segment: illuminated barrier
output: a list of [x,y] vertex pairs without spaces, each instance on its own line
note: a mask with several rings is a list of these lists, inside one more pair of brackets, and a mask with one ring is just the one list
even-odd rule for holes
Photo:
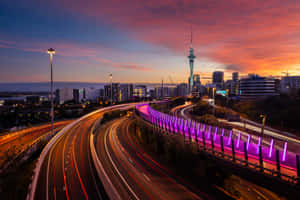
[[[230,150],[232,153],[231,155],[235,161],[237,155],[244,158],[243,161],[246,165],[250,164],[250,160],[256,160],[257,165],[262,169],[264,161],[275,165],[279,175],[281,167],[291,170],[296,174],[298,164],[299,168],[297,175],[299,176],[300,170],[299,160],[295,159],[297,154],[288,151],[288,142],[276,141],[276,147],[275,144],[275,140],[272,138],[268,141],[258,136],[253,136],[249,134],[239,131],[235,133],[233,130],[226,130],[226,129],[201,123],[194,121],[181,118],[162,113],[153,109],[148,105],[144,105],[148,109],[141,109],[146,111],[148,113],[144,113],[143,118],[158,127],[162,128],[163,130],[182,135],[192,141],[193,140],[200,144],[202,143],[204,148],[210,147],[212,151],[216,151],[216,149],[220,148],[223,155]],[[139,111],[138,107],[136,111]],[[276,154],[273,153],[275,150]]]

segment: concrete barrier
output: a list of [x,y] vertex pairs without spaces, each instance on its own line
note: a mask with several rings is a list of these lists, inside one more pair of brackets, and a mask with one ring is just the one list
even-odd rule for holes
[[119,194],[107,175],[101,162],[96,152],[96,150],[94,140],[95,135],[94,132],[95,127],[100,123],[101,119],[99,119],[99,120],[95,122],[91,130],[90,145],[91,154],[93,162],[99,177],[102,182],[103,185],[106,192],[110,199],[119,200],[121,200],[121,198]]

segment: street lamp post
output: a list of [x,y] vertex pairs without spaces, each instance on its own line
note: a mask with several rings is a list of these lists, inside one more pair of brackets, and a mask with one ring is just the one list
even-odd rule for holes
[[213,87],[212,89],[213,97],[213,114],[215,117],[215,92],[216,88]]
[[49,48],[51,49],[48,49],[48,53],[50,54],[50,58],[51,72],[51,113],[50,111],[51,115],[51,133],[54,134],[54,109],[53,94],[53,66],[52,62],[54,53],[55,55],[55,50],[53,48]]
[[226,107],[228,107],[229,95],[229,89],[226,89]]
[[110,80],[111,90],[110,88],[111,92],[111,106],[113,102],[112,101],[112,93],[113,95],[112,88],[112,74],[110,74]]
[[261,118],[263,118],[262,121],[262,126],[261,133],[263,136],[264,130],[266,119],[266,115],[260,115]]

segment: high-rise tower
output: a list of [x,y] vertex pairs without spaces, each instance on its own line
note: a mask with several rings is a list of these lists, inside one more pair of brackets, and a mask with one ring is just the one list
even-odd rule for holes
[[191,32],[191,45],[189,54],[188,59],[189,57],[190,70],[189,85],[189,91],[191,94],[193,90],[194,80],[193,73],[194,63],[194,59],[196,58],[193,52],[192,39],[192,30]]

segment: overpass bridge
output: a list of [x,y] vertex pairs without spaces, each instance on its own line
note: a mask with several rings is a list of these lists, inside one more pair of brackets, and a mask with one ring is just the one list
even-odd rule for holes
[[[270,141],[265,141],[266,139],[260,137],[254,140],[251,134],[234,133],[233,130],[226,130],[226,129],[178,117],[163,113],[153,109],[147,104],[145,104],[136,106],[136,112],[145,120],[150,123],[157,129],[164,133],[177,135],[181,135],[186,141],[196,143],[198,147],[214,156],[223,159],[229,160],[236,164],[251,168],[269,175],[275,176],[283,180],[293,184],[300,184],[300,170],[299,155],[293,151],[289,151],[289,141],[279,141],[275,138],[270,138]],[[283,147],[279,147],[280,144]]]

